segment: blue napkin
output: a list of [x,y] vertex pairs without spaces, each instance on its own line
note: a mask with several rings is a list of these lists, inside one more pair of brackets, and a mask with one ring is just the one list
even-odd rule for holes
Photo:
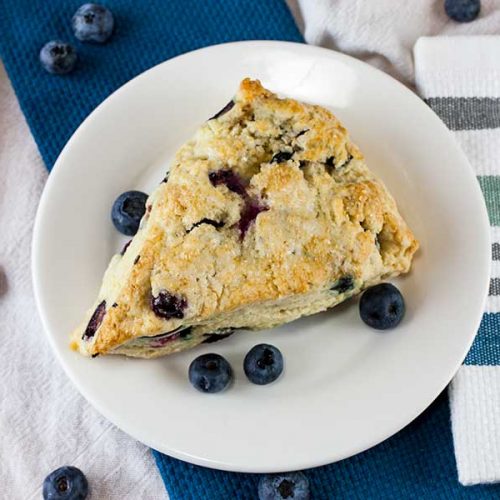
[[[176,55],[201,47],[229,41],[256,39],[303,41],[283,0],[150,0],[146,2],[127,0],[105,0],[116,17],[116,33],[106,46],[78,45],[72,35],[69,21],[73,13],[83,0],[1,0],[0,5],[0,53],[38,147],[49,170],[66,142],[83,119],[115,89],[146,69]],[[313,498],[319,500],[348,498],[375,499],[411,499],[500,498],[500,486],[481,486],[465,488],[458,484],[453,452],[447,396],[442,394],[428,411],[400,433],[371,450],[339,463],[306,471],[311,482]],[[153,451],[160,472],[172,500],[222,500],[255,499],[259,475],[227,473],[190,465]],[[38,63],[38,51],[43,44],[52,39],[60,39],[76,43],[80,57],[79,65],[73,74],[61,77],[46,74]]]

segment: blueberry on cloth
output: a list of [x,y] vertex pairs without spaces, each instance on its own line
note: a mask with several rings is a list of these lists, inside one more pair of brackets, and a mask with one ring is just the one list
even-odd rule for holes
[[111,216],[113,224],[118,231],[128,236],[132,236],[136,234],[139,228],[140,222],[146,210],[145,205],[148,197],[145,193],[137,191],[128,191],[121,194],[115,201],[112,208]]
[[39,56],[40,61],[44,69],[50,73],[55,74],[66,74],[70,72],[74,69],[77,59],[77,53],[73,46],[67,43],[58,40],[56,41],[51,41],[44,45],[40,51]]
[[214,353],[199,356],[193,360],[189,367],[188,375],[190,383],[201,392],[208,393],[217,393],[222,391],[228,387],[233,377],[233,373],[230,365],[226,359],[219,355]]
[[398,289],[393,285],[389,283],[383,283],[370,288],[363,293],[359,304],[359,308],[361,319],[368,325],[376,329],[383,330],[396,327],[401,321],[405,312],[405,303],[402,295]]
[[470,22],[476,19],[479,14],[480,10],[480,0],[446,0],[444,5],[446,14],[455,21],[460,22]]
[[269,475],[262,476],[258,485],[258,496],[259,500],[280,500],[284,499],[297,500],[310,500],[310,491],[309,482],[306,476],[300,472],[292,472],[292,473]]
[[246,355],[244,361],[244,370],[247,377],[251,382],[260,385],[266,385],[276,380],[281,374],[283,370],[283,357],[280,351],[274,346],[267,344],[260,344],[253,347]]
[[114,18],[112,13],[105,7],[101,5],[91,3],[87,3],[78,8],[72,19],[72,26],[75,37],[82,42],[104,43],[109,39],[112,34],[114,27]]
[[88,483],[86,477],[80,469],[72,466],[63,466],[50,473],[45,479],[43,485],[43,496],[44,500],[84,500],[88,494]]

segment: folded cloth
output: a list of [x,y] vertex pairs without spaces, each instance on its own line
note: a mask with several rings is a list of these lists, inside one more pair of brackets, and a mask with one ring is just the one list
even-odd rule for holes
[[486,309],[480,328],[473,345],[450,388],[450,397],[453,434],[459,479],[463,485],[500,481],[500,162],[500,57],[500,36],[478,36],[473,37],[441,37],[420,39],[414,49],[416,84],[419,92],[452,131],[468,157],[474,169],[485,198],[491,225],[492,255],[492,275]]
[[412,1],[390,0],[369,1],[365,0],[287,0],[301,26],[304,25],[304,36],[307,43],[331,48],[356,57],[376,66],[412,87],[414,83],[414,63],[412,55],[412,49],[418,39],[423,36],[494,35],[499,33],[500,19],[499,0],[481,0],[481,9],[479,17],[473,22],[459,23],[452,21],[446,14],[444,8],[444,0],[416,0]]

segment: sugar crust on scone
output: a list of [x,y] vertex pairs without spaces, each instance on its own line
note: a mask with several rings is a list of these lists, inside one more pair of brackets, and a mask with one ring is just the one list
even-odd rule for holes
[[[384,185],[367,167],[361,153],[351,141],[346,130],[332,113],[322,107],[279,98],[255,80],[244,79],[232,102],[219,117],[207,121],[177,153],[166,180],[150,195],[140,229],[123,255],[115,255],[109,264],[97,299],[81,325],[73,334],[73,347],[85,355],[118,354],[140,357],[156,357],[186,349],[215,338],[213,334],[227,335],[229,330],[269,328],[334,306],[365,288],[388,278],[408,271],[418,244]],[[152,298],[166,292],[184,305],[176,317],[159,317],[151,307]],[[91,336],[90,322],[97,327]]]

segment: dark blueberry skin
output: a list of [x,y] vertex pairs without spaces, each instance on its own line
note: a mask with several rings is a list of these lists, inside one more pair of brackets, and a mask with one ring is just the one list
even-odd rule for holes
[[228,104],[225,105],[222,109],[209,119],[210,120],[216,119],[223,115],[229,111],[234,107],[235,103],[232,99]]
[[105,7],[97,4],[89,3],[81,6],[74,14],[72,20],[72,26],[75,37],[82,42],[100,43],[104,43],[109,39],[113,32],[114,26],[114,19],[112,13]]
[[258,496],[259,500],[281,500],[285,499],[296,500],[310,500],[310,486],[307,478],[302,472],[293,472],[291,473],[268,475],[262,476],[258,485]]
[[266,385],[276,380],[282,373],[284,364],[281,352],[274,346],[267,344],[260,344],[253,347],[246,355],[244,361],[244,370],[247,377],[251,382],[260,385]]
[[146,201],[148,197],[145,193],[137,191],[128,191],[121,194],[115,201],[113,205],[111,215],[112,221],[116,229],[123,234],[128,236],[132,236],[136,234],[139,228],[140,222],[145,212]]
[[174,318],[180,319],[184,318],[184,311],[187,306],[187,301],[185,297],[179,296],[171,293],[165,290],[161,290],[157,296],[151,296],[151,308],[157,316],[167,320]]
[[204,224],[210,225],[216,228],[220,228],[224,226],[224,223],[219,221],[215,221],[211,219],[205,218],[203,218],[203,219],[193,224],[187,231],[187,233],[191,232],[192,230],[201,225]]
[[228,387],[233,378],[233,374],[232,369],[227,360],[218,354],[211,353],[200,356],[193,360],[189,367],[189,380],[194,387],[200,391],[206,393],[217,393],[222,391]]
[[330,290],[335,291],[341,294],[351,290],[354,288],[354,279],[350,276],[345,276],[337,280],[337,281]]
[[240,233],[240,239],[243,240],[248,230],[253,222],[259,214],[268,210],[268,208],[260,203],[259,200],[253,199],[248,199],[245,204],[242,210],[238,226]]
[[247,197],[246,188],[246,184],[242,178],[236,173],[229,169],[224,169],[209,173],[209,179],[213,186],[225,185],[231,191],[243,197]]
[[104,299],[97,307],[91,317],[82,337],[83,340],[87,340],[92,339],[103,320],[106,313],[106,302]]
[[86,500],[88,493],[88,483],[86,477],[80,469],[72,466],[65,466],[55,470],[45,478],[43,485],[43,496],[44,500]]
[[273,157],[271,161],[271,163],[282,163],[292,158],[292,157],[294,153],[292,152],[277,152]]
[[398,289],[393,285],[389,283],[383,283],[370,288],[363,293],[359,305],[360,316],[366,324],[375,329],[384,330],[396,327],[401,321],[405,313],[405,303],[402,295]]
[[67,43],[60,41],[50,41],[41,48],[39,55],[40,61],[44,69],[50,73],[62,75],[71,72],[75,67],[77,60],[77,53],[73,46]]
[[205,340],[203,340],[202,344],[207,344],[214,343],[226,338],[230,337],[234,333],[235,329],[230,328],[226,328],[213,333],[204,334]]
[[470,22],[476,19],[479,14],[481,5],[480,4],[480,0],[445,0],[445,11],[448,16],[455,21],[460,22]]

